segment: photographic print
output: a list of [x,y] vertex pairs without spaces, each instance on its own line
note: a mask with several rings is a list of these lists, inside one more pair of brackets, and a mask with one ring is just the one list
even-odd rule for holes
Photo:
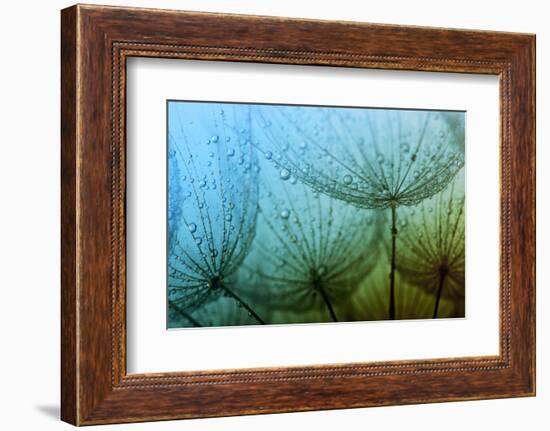
[[167,321],[168,328],[449,318],[465,318],[465,112],[457,111],[182,101],[168,100],[167,105]]

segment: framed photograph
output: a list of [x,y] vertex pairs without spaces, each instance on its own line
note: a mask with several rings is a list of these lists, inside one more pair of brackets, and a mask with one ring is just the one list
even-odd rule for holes
[[61,42],[62,56],[62,338],[62,420],[82,425],[528,396],[535,395],[535,35],[82,5],[62,10]]

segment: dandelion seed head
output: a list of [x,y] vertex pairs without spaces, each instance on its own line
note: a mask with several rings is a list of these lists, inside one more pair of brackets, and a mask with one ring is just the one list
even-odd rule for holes
[[[168,283],[169,301],[182,312],[195,311],[219,298],[222,284],[228,286],[236,282],[238,269],[248,252],[255,233],[258,196],[258,184],[256,171],[251,168],[257,164],[257,158],[251,144],[250,111],[243,106],[219,108],[219,104],[177,102],[169,104],[169,149],[176,152],[176,156],[169,159],[168,166]],[[181,127],[183,118],[190,119],[195,123],[192,128]],[[210,141],[217,146],[203,147],[192,143]]]
[[[333,108],[278,107],[277,111],[270,111],[270,107],[260,107],[254,112],[260,119],[268,116],[273,120],[272,125],[266,128],[259,145],[263,151],[278,153],[281,158],[277,161],[278,167],[294,174],[298,180],[319,192],[364,208],[386,208],[390,206],[389,197],[397,197],[398,206],[413,206],[439,192],[445,188],[464,164],[463,144],[455,142],[463,139],[463,114],[442,112],[382,110],[373,109],[340,111]],[[301,136],[300,144],[295,146],[289,145],[295,135]]]
[[446,190],[423,202],[417,207],[417,211],[408,211],[403,214],[402,221],[409,225],[407,230],[403,232],[398,241],[402,248],[402,252],[398,261],[398,270],[404,280],[430,294],[435,294],[442,279],[445,281],[442,297],[458,300],[464,299],[465,262],[465,249],[464,196],[457,190],[465,172],[461,171],[456,181]]
[[250,280],[250,286],[262,286],[261,290],[252,287],[249,295],[255,298],[255,304],[268,304],[272,308],[290,313],[313,309],[322,314],[327,321],[331,321],[323,298],[336,305],[346,302],[359,285],[362,278],[372,270],[376,256],[378,232],[376,228],[367,229],[367,216],[376,216],[368,210],[357,211],[356,207],[345,204],[325,195],[321,195],[303,184],[291,185],[281,177],[276,181],[270,180],[281,170],[266,161],[262,170],[259,204],[261,208],[256,226],[257,232],[252,248],[242,267],[243,279]]

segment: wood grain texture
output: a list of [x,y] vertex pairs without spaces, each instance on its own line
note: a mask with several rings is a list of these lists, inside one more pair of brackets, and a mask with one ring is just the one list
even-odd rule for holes
[[[75,425],[372,406],[535,395],[535,150],[534,133],[535,111],[535,39],[534,35],[230,15],[78,5],[62,12],[62,419]],[[431,360],[258,369],[126,375],[125,338],[125,249],[126,59],[131,56],[295,64],[493,74],[500,76],[501,132],[501,302],[500,355],[495,357],[444,358]]]

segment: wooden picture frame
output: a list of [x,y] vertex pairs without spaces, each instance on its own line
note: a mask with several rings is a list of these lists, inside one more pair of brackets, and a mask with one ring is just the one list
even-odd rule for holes
[[[61,419],[75,425],[82,425],[406,404],[526,396],[535,395],[535,35],[522,34],[232,15],[79,5],[62,10],[61,41],[62,238]],[[501,214],[500,287],[500,355],[492,357],[475,357],[277,368],[128,375],[126,371],[125,194],[126,125],[125,120],[126,60],[132,56],[314,65],[400,70],[453,72],[499,75],[500,83]]]

